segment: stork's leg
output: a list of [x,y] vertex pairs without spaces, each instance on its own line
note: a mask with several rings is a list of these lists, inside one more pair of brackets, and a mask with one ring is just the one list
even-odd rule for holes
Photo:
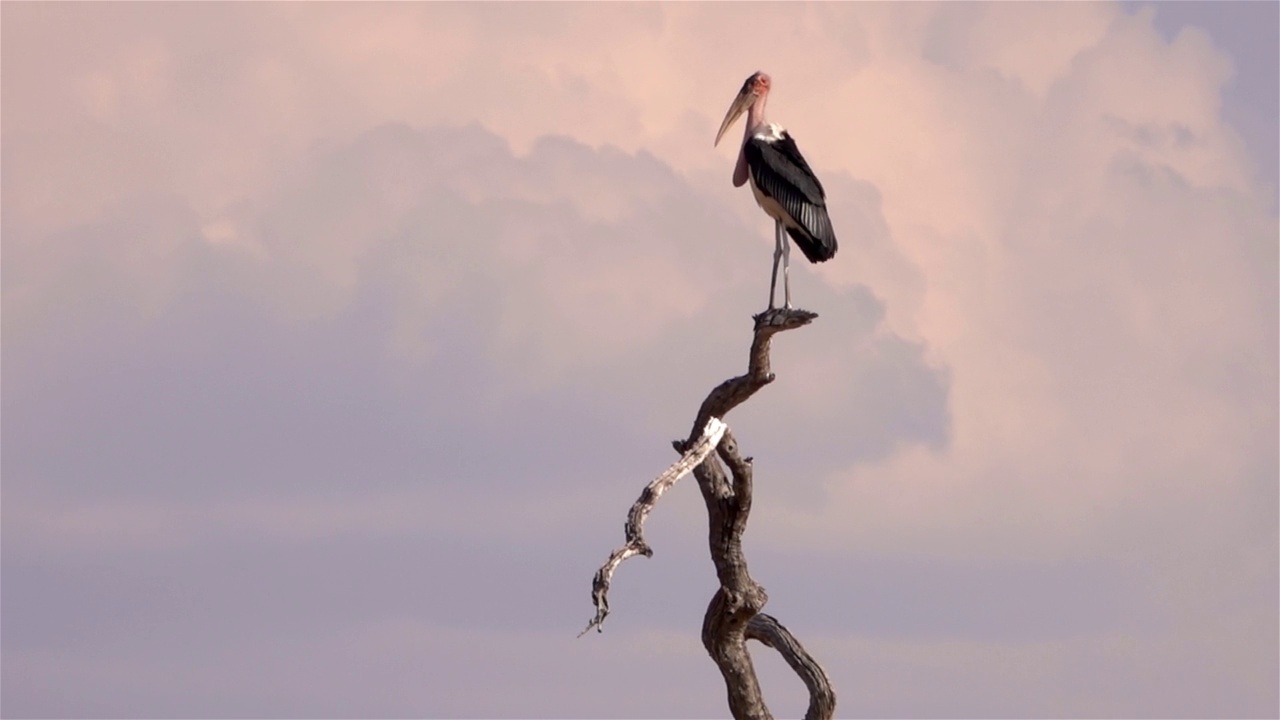
[[775,306],[775,301],[776,281],[779,263],[783,253],[783,226],[781,222],[775,221],[775,250],[773,258],[773,265],[771,278],[770,297],[768,309],[772,310]]
[[781,223],[779,226],[779,231],[783,240],[783,263],[784,285],[784,294],[785,308],[789,310],[792,308],[789,285],[789,257],[791,246],[790,239],[782,229]]

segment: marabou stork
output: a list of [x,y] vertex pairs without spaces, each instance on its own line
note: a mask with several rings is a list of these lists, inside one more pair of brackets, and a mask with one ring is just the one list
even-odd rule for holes
[[780,258],[783,263],[785,308],[792,309],[789,287],[789,234],[810,262],[817,263],[831,259],[837,251],[837,240],[826,208],[825,191],[788,132],[780,126],[765,120],[764,111],[771,85],[770,75],[757,71],[747,79],[726,114],[715,140],[716,145],[734,122],[746,111],[747,119],[743,142],[733,173],[733,186],[740,187],[749,180],[757,203],[775,222],[775,248],[771,281],[769,309],[775,308],[776,277]]

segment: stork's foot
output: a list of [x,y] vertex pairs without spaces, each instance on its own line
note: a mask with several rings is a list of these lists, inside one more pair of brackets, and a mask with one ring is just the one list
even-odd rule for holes
[[770,327],[780,329],[790,329],[803,326],[808,324],[818,317],[817,313],[805,310],[790,307],[778,308],[771,307],[765,311],[754,316],[755,327],[757,331],[763,328]]

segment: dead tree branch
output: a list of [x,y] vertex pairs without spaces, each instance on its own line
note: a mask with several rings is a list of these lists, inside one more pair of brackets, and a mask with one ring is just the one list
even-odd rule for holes
[[706,422],[702,436],[680,459],[646,487],[631,508],[624,528],[626,543],[613,552],[605,563],[597,572],[593,580],[592,598],[598,612],[579,635],[579,637],[596,627],[602,633],[602,625],[609,612],[607,595],[614,571],[623,561],[635,555],[652,556],[652,550],[643,537],[643,524],[649,513],[666,490],[705,459],[716,447],[727,428],[723,422],[713,417]]
[[[598,612],[587,628],[599,627],[608,613],[607,590],[613,571],[621,561],[635,554],[652,555],[642,537],[641,524],[661,493],[691,466],[708,511],[709,547],[720,584],[706,611],[702,631],[702,642],[724,677],[731,714],[737,720],[771,720],[745,640],[754,639],[778,651],[807,686],[811,698],[805,720],[828,720],[834,715],[835,697],[829,678],[789,631],[773,618],[760,612],[768,599],[765,589],[751,578],[741,546],[752,502],[752,460],[742,457],[732,432],[718,420],[774,380],[769,358],[770,342],[775,333],[808,325],[817,315],[803,310],[774,309],[756,316],[747,374],[729,379],[712,389],[700,407],[688,438],[672,442],[682,460],[648,486],[631,510],[626,527],[627,544],[612,554],[593,581],[593,600]],[[713,440],[713,426],[718,432]]]
[[756,640],[779,652],[804,683],[809,692],[810,702],[804,718],[808,720],[814,720],[834,717],[836,699],[831,683],[825,672],[792,634],[773,617],[761,612],[754,616],[747,625],[745,638]]
[[752,396],[755,392],[775,379],[770,366],[769,353],[772,336],[779,332],[798,328],[808,324],[818,316],[809,311],[774,309],[755,316],[754,336],[749,355],[749,365],[747,374],[726,380],[711,391],[700,407],[687,441],[692,443],[708,419],[712,417],[724,418],[728,412]]

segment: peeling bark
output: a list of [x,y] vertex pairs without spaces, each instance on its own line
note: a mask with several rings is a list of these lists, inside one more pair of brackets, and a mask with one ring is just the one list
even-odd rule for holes
[[578,637],[595,628],[601,632],[603,623],[609,613],[608,592],[614,571],[624,560],[636,555],[652,556],[652,550],[643,537],[643,523],[661,495],[713,451],[727,428],[724,423],[715,418],[710,418],[706,423],[703,435],[680,459],[646,487],[631,508],[624,529],[626,541],[623,546],[614,551],[606,562],[597,572],[593,580],[592,600],[598,611]]
[[760,613],[768,598],[764,589],[750,576],[741,544],[752,502],[752,458],[742,458],[735,437],[720,419],[776,378],[770,368],[769,352],[772,335],[809,324],[817,315],[803,310],[773,309],[756,316],[747,374],[729,379],[712,389],[701,405],[688,438],[671,443],[682,458],[646,488],[631,509],[626,526],[626,544],[614,552],[595,575],[592,596],[597,612],[582,634],[594,627],[600,630],[608,611],[607,591],[614,570],[624,560],[636,554],[653,555],[643,538],[642,524],[659,497],[691,467],[708,510],[709,548],[721,587],[713,596],[704,616],[702,642],[724,677],[730,711],[734,719],[771,720],[745,640],[754,639],[779,652],[808,688],[811,697],[805,720],[826,720],[834,716],[835,698],[829,678],[791,633],[771,616]]

